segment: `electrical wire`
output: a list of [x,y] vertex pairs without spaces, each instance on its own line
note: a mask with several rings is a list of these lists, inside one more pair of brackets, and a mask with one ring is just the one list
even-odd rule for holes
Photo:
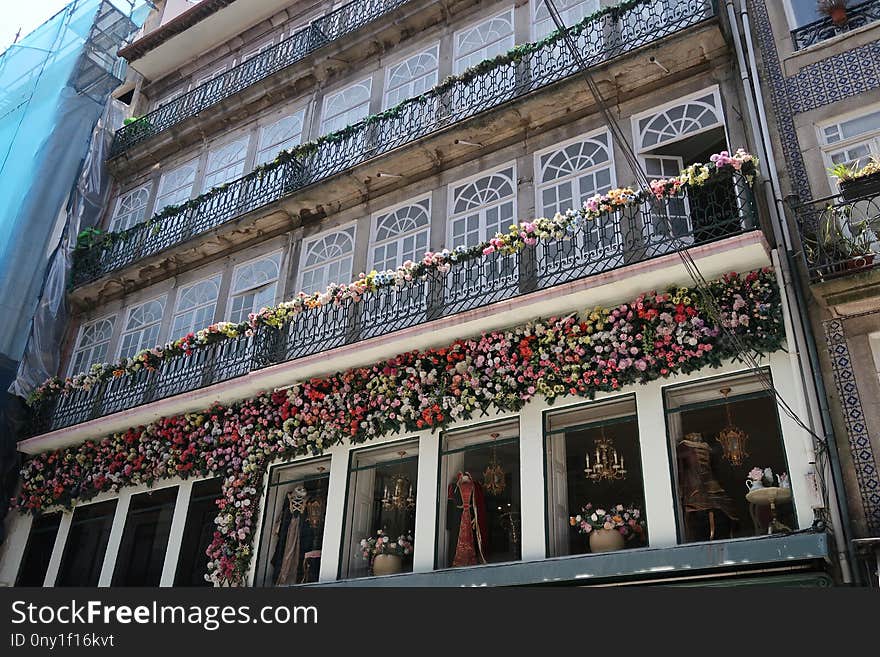
[[738,357],[756,377],[761,385],[774,399],[777,407],[819,443],[818,453],[826,450],[827,437],[819,436],[796,412],[781,395],[757,360],[753,351],[746,346],[740,337],[723,323],[721,310],[708,284],[683,239],[675,235],[665,207],[660,207],[650,190],[650,181],[635,152],[627,141],[621,128],[608,107],[594,79],[589,66],[580,53],[553,0],[545,0],[548,11],[567,48],[577,64],[584,79],[612,134],[612,138],[624,157],[648,203],[652,215],[659,209],[657,216],[665,220],[665,227],[673,241],[672,245],[693,282],[708,313],[720,328],[726,338],[736,349]]

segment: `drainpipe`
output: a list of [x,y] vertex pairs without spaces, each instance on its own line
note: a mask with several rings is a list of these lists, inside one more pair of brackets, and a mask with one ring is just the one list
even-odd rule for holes
[[[820,428],[818,433],[825,436],[830,467],[833,498],[830,507],[843,582],[860,584],[858,571],[852,573],[851,564],[857,563],[853,545],[850,539],[850,520],[846,503],[841,503],[837,488],[843,485],[842,473],[816,347],[806,310],[805,297],[800,278],[794,265],[794,250],[788,228],[775,157],[765,107],[765,102],[759,79],[746,0],[741,0],[740,18],[743,26],[741,31],[733,0],[724,0],[731,29],[740,75],[759,158],[765,163],[769,178],[762,181],[770,212],[770,221],[777,247],[782,246],[785,257],[779,259],[780,266],[777,270],[777,280],[784,293],[796,349],[792,355],[794,364],[800,375],[802,385],[807,394],[811,426]],[[748,49],[748,66],[741,42],[743,35]],[[811,377],[812,385],[807,384]]]

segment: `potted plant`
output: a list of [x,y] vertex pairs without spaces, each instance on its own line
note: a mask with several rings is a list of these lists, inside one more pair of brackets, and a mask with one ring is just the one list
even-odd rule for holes
[[848,6],[848,0],[818,0],[817,7],[818,12],[829,17],[834,24],[838,26],[846,24],[848,20],[847,10]]
[[[845,270],[860,269],[872,266],[880,233],[880,214],[871,215],[863,208],[851,205],[828,206],[819,222],[816,232],[805,232],[803,236],[803,244],[809,262],[813,265],[819,265],[821,271],[827,275],[841,272]],[[853,220],[852,213],[855,208],[863,214],[864,218]]]
[[880,195],[880,159],[873,155],[867,164],[859,169],[855,169],[842,163],[828,169],[832,176],[837,178],[842,198],[846,201],[851,201],[863,197]]
[[403,558],[412,554],[414,545],[413,538],[411,532],[398,537],[395,542],[380,529],[376,536],[362,539],[359,543],[363,558],[370,562],[371,570],[373,575],[387,575],[401,572]]
[[622,503],[612,506],[607,510],[603,507],[594,508],[593,503],[588,503],[581,510],[580,514],[570,517],[570,525],[577,529],[579,533],[589,536],[590,551],[594,553],[617,550],[623,548],[627,542],[644,544],[646,536],[646,523],[643,514],[640,509],[634,506],[625,507]]

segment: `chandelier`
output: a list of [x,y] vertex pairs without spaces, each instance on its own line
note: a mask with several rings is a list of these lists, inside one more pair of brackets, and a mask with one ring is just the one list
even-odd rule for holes
[[[393,477],[393,483],[391,491],[386,483],[382,500],[382,507],[387,510],[406,510],[413,509],[415,505],[415,499],[413,486],[408,477],[402,473],[399,473]],[[399,450],[398,454],[402,459],[407,452]]]
[[594,460],[591,465],[589,449],[585,456],[585,467],[584,471],[586,478],[595,482],[605,480],[621,480],[625,478],[627,473],[623,457],[619,455],[612,440],[605,436],[605,429],[603,425],[600,438],[594,441]]
[[727,424],[719,433],[717,438],[723,449],[723,456],[731,465],[740,466],[749,454],[746,448],[749,437],[747,433],[733,424],[732,419],[730,405],[727,399],[732,388],[724,388],[720,390],[725,399],[725,403]]
[[[506,474],[501,464],[498,460],[496,447],[493,442],[490,459],[489,463],[483,473],[483,486],[486,492],[494,496],[500,495],[505,490],[506,484]],[[493,441],[499,437],[500,433],[491,433]]]

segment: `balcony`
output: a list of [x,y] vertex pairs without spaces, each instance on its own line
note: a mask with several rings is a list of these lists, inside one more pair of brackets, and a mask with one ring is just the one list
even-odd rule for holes
[[[572,77],[580,69],[562,43],[555,41],[532,47],[508,62],[479,67],[450,84],[440,86],[393,109],[367,119],[297,150],[299,157],[291,157],[279,165],[253,173],[208,192],[160,218],[148,220],[79,255],[73,271],[73,286],[82,286],[148,257],[155,255],[249,213],[254,212],[352,168],[489,111]],[[712,1],[647,0],[629,9],[600,16],[572,34],[588,66],[597,66],[709,20],[715,15]]]
[[847,8],[846,13],[847,18],[845,23],[838,25],[833,22],[829,16],[790,31],[795,52],[837,36],[853,31],[880,19],[880,0],[868,0]]
[[514,254],[495,253],[454,265],[447,274],[436,273],[401,287],[384,288],[365,295],[361,301],[304,310],[278,329],[261,326],[253,335],[227,339],[184,356],[164,361],[159,368],[113,378],[90,388],[51,398],[35,409],[33,434],[45,433],[239,377],[270,367],[494,304],[671,254],[683,246],[699,246],[751,231],[757,227],[756,211],[752,190],[738,174],[700,188],[689,189],[663,202],[623,207],[594,221],[580,222],[574,232],[562,240],[542,242]]
[[874,260],[880,249],[880,189],[850,197],[832,196],[815,200],[795,208],[798,218],[803,248],[811,281],[818,283],[866,272],[876,268],[880,262]]
[[115,134],[108,157],[115,158],[135,145],[191,117],[303,59],[309,54],[358,29],[404,4],[409,0],[355,0],[314,21],[307,27],[275,46],[178,98],[119,129]]

